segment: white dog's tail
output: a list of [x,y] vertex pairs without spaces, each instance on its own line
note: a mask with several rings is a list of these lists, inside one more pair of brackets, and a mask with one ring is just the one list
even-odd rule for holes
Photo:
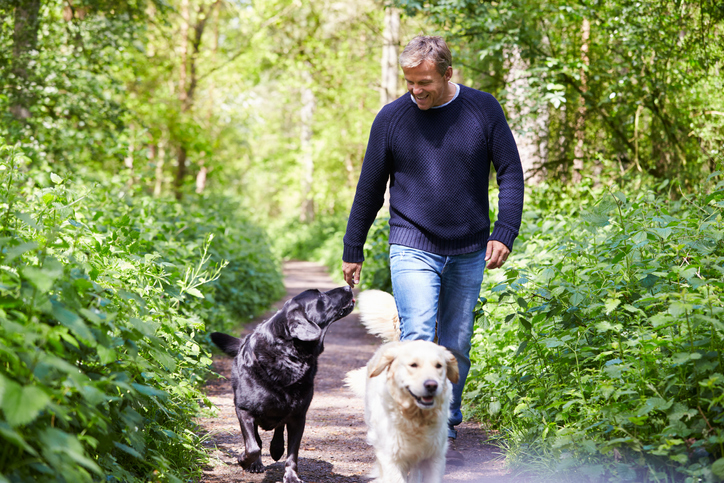
[[400,328],[398,312],[393,296],[386,292],[379,290],[367,290],[360,293],[357,298],[361,321],[369,333],[380,337],[386,342],[399,341],[400,337]]
[[[393,296],[386,292],[379,290],[367,290],[360,293],[357,297],[357,307],[359,308],[361,321],[369,333],[381,338],[386,342],[399,341],[400,337],[399,316]],[[363,367],[348,372],[345,378],[345,386],[349,387],[356,396],[364,398],[367,376],[367,367]]]
[[363,367],[347,372],[344,382],[346,387],[350,388],[357,397],[364,398],[365,394],[366,387],[367,371],[367,367],[363,365]]

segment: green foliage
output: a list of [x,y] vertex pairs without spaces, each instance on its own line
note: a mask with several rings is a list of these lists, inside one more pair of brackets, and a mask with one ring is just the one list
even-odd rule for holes
[[[3,447],[0,472],[8,481],[179,481],[197,476],[205,455],[192,421],[205,397],[199,390],[211,362],[204,344],[198,344],[207,322],[222,326],[235,310],[247,310],[235,315],[247,317],[276,298],[280,288],[278,267],[266,259],[265,239],[248,223],[228,209],[213,222],[218,205],[229,200],[207,200],[197,205],[181,205],[171,200],[159,200],[132,193],[131,185],[114,180],[93,185],[71,175],[45,168],[28,170],[30,160],[17,150],[0,145],[0,438]],[[238,276],[261,279],[261,283],[230,280]],[[242,288],[260,293],[240,292]]]
[[546,176],[566,177],[575,168],[574,161],[586,164],[584,171],[591,171],[600,153],[619,160],[625,169],[643,170],[661,178],[678,178],[695,184],[702,172],[711,173],[724,138],[722,82],[722,35],[724,31],[724,4],[717,0],[704,2],[647,0],[639,2],[620,0],[605,2],[585,0],[573,3],[559,0],[505,0],[494,2],[467,0],[430,1],[398,0],[411,13],[420,13],[431,18],[456,49],[456,65],[461,65],[465,81],[496,94],[507,107],[511,122],[519,128],[535,129],[546,150]]
[[526,208],[521,234],[506,271],[488,275],[484,281],[474,340],[473,363],[465,396],[477,415],[503,430],[503,441],[509,446],[508,460],[512,465],[582,481],[710,481],[719,470],[724,447],[724,366],[722,362],[724,328],[724,184],[718,171],[692,195],[673,201],[647,190],[629,193],[593,190],[585,185],[577,191],[547,185],[533,191]]

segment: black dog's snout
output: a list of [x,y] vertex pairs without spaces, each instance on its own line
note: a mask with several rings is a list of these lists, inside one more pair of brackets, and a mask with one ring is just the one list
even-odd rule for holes
[[437,390],[438,386],[437,382],[433,380],[428,380],[424,382],[424,386],[425,388],[428,393],[433,393]]

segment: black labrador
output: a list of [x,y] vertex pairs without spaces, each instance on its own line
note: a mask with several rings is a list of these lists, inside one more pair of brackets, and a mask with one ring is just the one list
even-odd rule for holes
[[270,454],[276,462],[284,454],[284,430],[286,426],[288,443],[283,483],[302,483],[297,473],[298,455],[308,408],[312,401],[318,356],[322,353],[324,337],[331,324],[352,312],[355,302],[351,287],[345,286],[325,292],[307,290],[289,300],[274,316],[262,323],[249,335],[241,339],[220,332],[211,333],[211,340],[227,354],[234,357],[231,376],[235,407],[243,435],[245,451],[237,460],[244,469],[253,473],[263,472],[265,468],[261,462],[261,439],[257,428],[275,431],[270,445]]

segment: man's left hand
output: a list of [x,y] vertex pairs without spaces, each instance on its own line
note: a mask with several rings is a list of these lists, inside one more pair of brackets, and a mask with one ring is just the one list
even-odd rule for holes
[[485,260],[487,269],[496,269],[502,267],[509,255],[510,251],[507,246],[498,241],[492,240],[487,243]]

